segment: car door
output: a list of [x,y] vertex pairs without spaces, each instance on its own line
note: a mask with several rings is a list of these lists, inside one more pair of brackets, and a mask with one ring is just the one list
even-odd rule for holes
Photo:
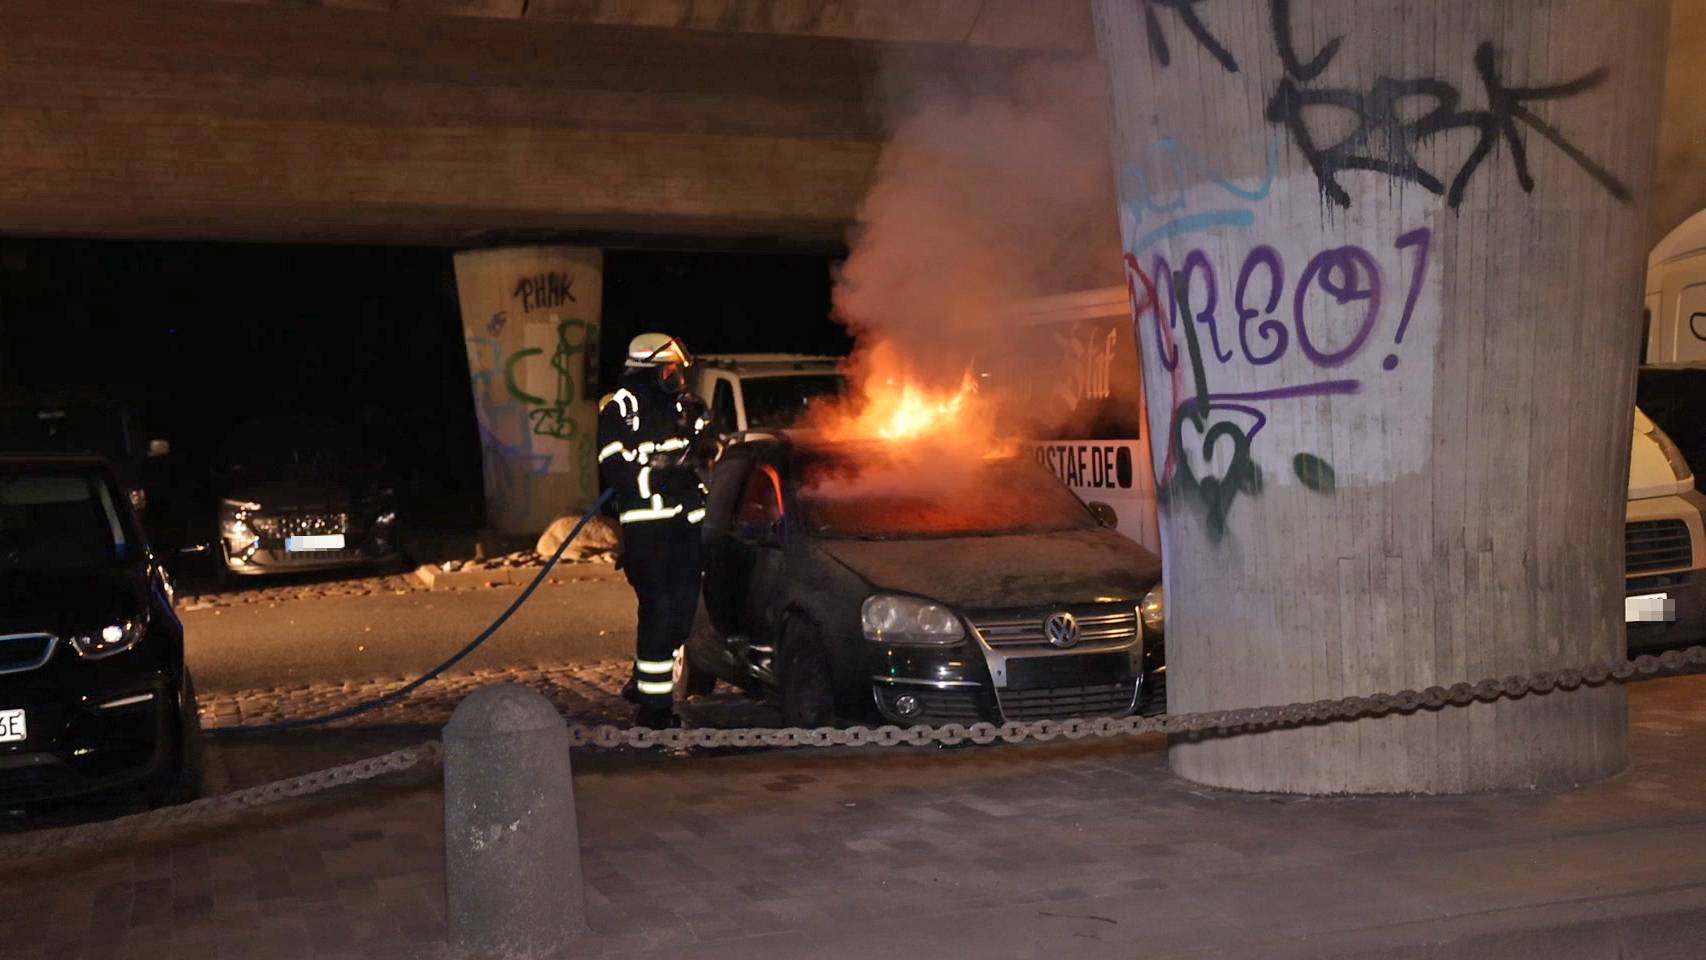
[[733,532],[745,564],[746,578],[741,619],[753,656],[754,666],[765,666],[774,649],[785,592],[783,583],[785,572],[783,547],[786,527],[782,476],[775,462],[761,458],[749,475]]

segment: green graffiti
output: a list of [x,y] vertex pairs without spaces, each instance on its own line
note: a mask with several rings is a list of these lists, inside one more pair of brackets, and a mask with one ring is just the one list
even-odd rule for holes
[[528,405],[544,405],[547,401],[543,398],[530,394],[522,390],[516,381],[515,368],[518,363],[530,356],[542,355],[544,351],[538,348],[526,348],[513,354],[504,362],[504,382],[507,392],[511,398]]
[[1333,495],[1336,490],[1336,473],[1331,464],[1311,453],[1297,453],[1293,459],[1293,469],[1295,474],[1302,483],[1311,490],[1321,495]]

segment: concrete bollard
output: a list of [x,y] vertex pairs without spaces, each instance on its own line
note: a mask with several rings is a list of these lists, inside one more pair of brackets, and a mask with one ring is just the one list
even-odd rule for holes
[[545,697],[525,687],[509,684],[484,687],[461,701],[444,730],[445,829],[448,945],[452,960],[542,960],[563,955],[571,943],[586,932],[583,879],[572,783],[569,739],[565,723]]

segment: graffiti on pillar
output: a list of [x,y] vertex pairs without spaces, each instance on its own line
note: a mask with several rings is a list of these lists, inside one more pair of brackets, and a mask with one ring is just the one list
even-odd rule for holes
[[484,401],[476,404],[476,417],[483,446],[498,456],[485,458],[487,490],[502,503],[530,503],[534,479],[552,472],[553,458],[551,454],[534,452],[527,405],[514,397],[512,359],[505,357],[501,341],[493,337],[467,337],[466,344],[474,393]]
[[[1134,237],[1127,251],[1139,255],[1164,240],[1225,227],[1250,227],[1256,223],[1255,207],[1268,198],[1277,176],[1281,138],[1277,133],[1266,141],[1264,174],[1246,184],[1221,173],[1205,154],[1172,137],[1162,137],[1149,147],[1142,163],[1125,163],[1119,172],[1122,226],[1127,237]],[[1146,166],[1158,173],[1152,177],[1146,170]]]
[[1208,29],[1199,16],[1196,8],[1207,0],[1140,0],[1144,7],[1146,35],[1150,48],[1158,63],[1165,68],[1172,63],[1171,48],[1158,9],[1171,11],[1197,43],[1227,70],[1234,73],[1239,72],[1239,65],[1233,56]]
[[521,387],[517,373],[518,367],[532,358],[544,356],[544,348],[533,347],[517,350],[503,360],[503,383],[508,399],[524,408],[530,435],[571,441],[585,482],[592,484],[595,458],[595,437],[580,430],[580,425],[573,415],[578,392],[575,374],[576,360],[587,348],[590,327],[583,321],[571,318],[559,320],[555,327],[555,345],[548,364],[555,373],[552,396],[548,398],[530,393]]
[[[1289,0],[1272,0],[1274,29],[1285,73],[1267,109],[1268,121],[1284,126],[1315,172],[1324,196],[1341,207],[1350,207],[1351,197],[1338,180],[1341,173],[1353,170],[1370,171],[1417,184],[1435,195],[1446,195],[1449,206],[1458,208],[1472,179],[1502,142],[1522,191],[1532,193],[1535,188],[1523,127],[1552,143],[1620,202],[1631,203],[1632,190],[1531,108],[1531,104],[1569,99],[1602,86],[1610,75],[1609,67],[1600,67],[1569,81],[1532,87],[1509,86],[1500,69],[1498,50],[1488,41],[1477,45],[1473,61],[1488,104],[1485,109],[1463,110],[1463,93],[1454,85],[1441,79],[1377,77],[1369,89],[1308,87],[1336,58],[1343,38],[1335,37],[1306,63],[1299,59],[1293,40]],[[1448,184],[1422,164],[1416,149],[1440,134],[1467,129],[1479,133],[1474,148]],[[1323,143],[1308,121],[1309,111],[1324,107],[1344,111],[1356,119],[1357,128],[1333,142]],[[1430,106],[1417,117],[1404,121],[1401,105],[1419,99]]]
[[[1602,87],[1611,75],[1605,65],[1568,80],[1531,86],[1511,85],[1500,66],[1501,52],[1492,42],[1480,42],[1473,55],[1473,66],[1486,107],[1467,110],[1463,91],[1446,79],[1378,76],[1366,89],[1315,85],[1337,59],[1346,38],[1336,35],[1306,58],[1297,50],[1291,0],[1268,0],[1272,32],[1283,75],[1266,109],[1267,121],[1284,129],[1314,170],[1325,198],[1347,209],[1353,200],[1339,178],[1349,171],[1367,171],[1413,183],[1459,207],[1471,182],[1502,145],[1521,189],[1530,194],[1536,189],[1525,131],[1553,145],[1621,203],[1632,203],[1632,189],[1535,110],[1537,104],[1568,100]],[[1172,49],[1159,11],[1170,11],[1204,50],[1228,72],[1239,73],[1239,62],[1206,25],[1199,10],[1209,0],[1143,0],[1146,38],[1155,61],[1165,68],[1172,63]],[[1431,171],[1417,152],[1434,138],[1465,129],[1478,135],[1470,154],[1455,171]],[[1347,135],[1334,126],[1309,121],[1331,111],[1340,111],[1356,125]]]
[[[1207,250],[1190,251],[1177,270],[1159,253],[1146,263],[1131,253],[1124,257],[1134,318],[1171,390],[1166,450],[1159,460],[1156,488],[1163,498],[1187,496],[1201,503],[1211,541],[1222,539],[1233,505],[1242,497],[1260,496],[1265,484],[1256,446],[1276,405],[1308,399],[1355,396],[1380,385],[1367,382],[1369,372],[1398,372],[1406,340],[1431,273],[1432,230],[1423,227],[1398,236],[1390,251],[1376,252],[1353,244],[1316,251],[1295,275],[1289,273],[1283,254],[1273,245],[1257,244],[1244,256],[1234,282],[1222,281]],[[1337,471],[1321,453],[1301,450],[1278,454],[1290,457],[1293,476],[1309,490],[1326,496],[1337,492]],[[1254,371],[1280,363],[1296,377],[1254,389],[1218,390],[1211,385],[1219,371]]]
[[551,271],[520,277],[513,288],[512,296],[520,300],[525,314],[536,310],[557,308],[577,302],[573,292],[574,274]]

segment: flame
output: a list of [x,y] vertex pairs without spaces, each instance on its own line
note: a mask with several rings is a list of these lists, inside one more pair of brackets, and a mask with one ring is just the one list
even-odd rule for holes
[[851,387],[846,401],[815,412],[810,427],[833,441],[885,441],[908,446],[961,445],[964,440],[990,434],[978,395],[978,381],[969,368],[963,372],[957,386],[943,386],[926,381],[886,342],[861,350],[846,368]]

